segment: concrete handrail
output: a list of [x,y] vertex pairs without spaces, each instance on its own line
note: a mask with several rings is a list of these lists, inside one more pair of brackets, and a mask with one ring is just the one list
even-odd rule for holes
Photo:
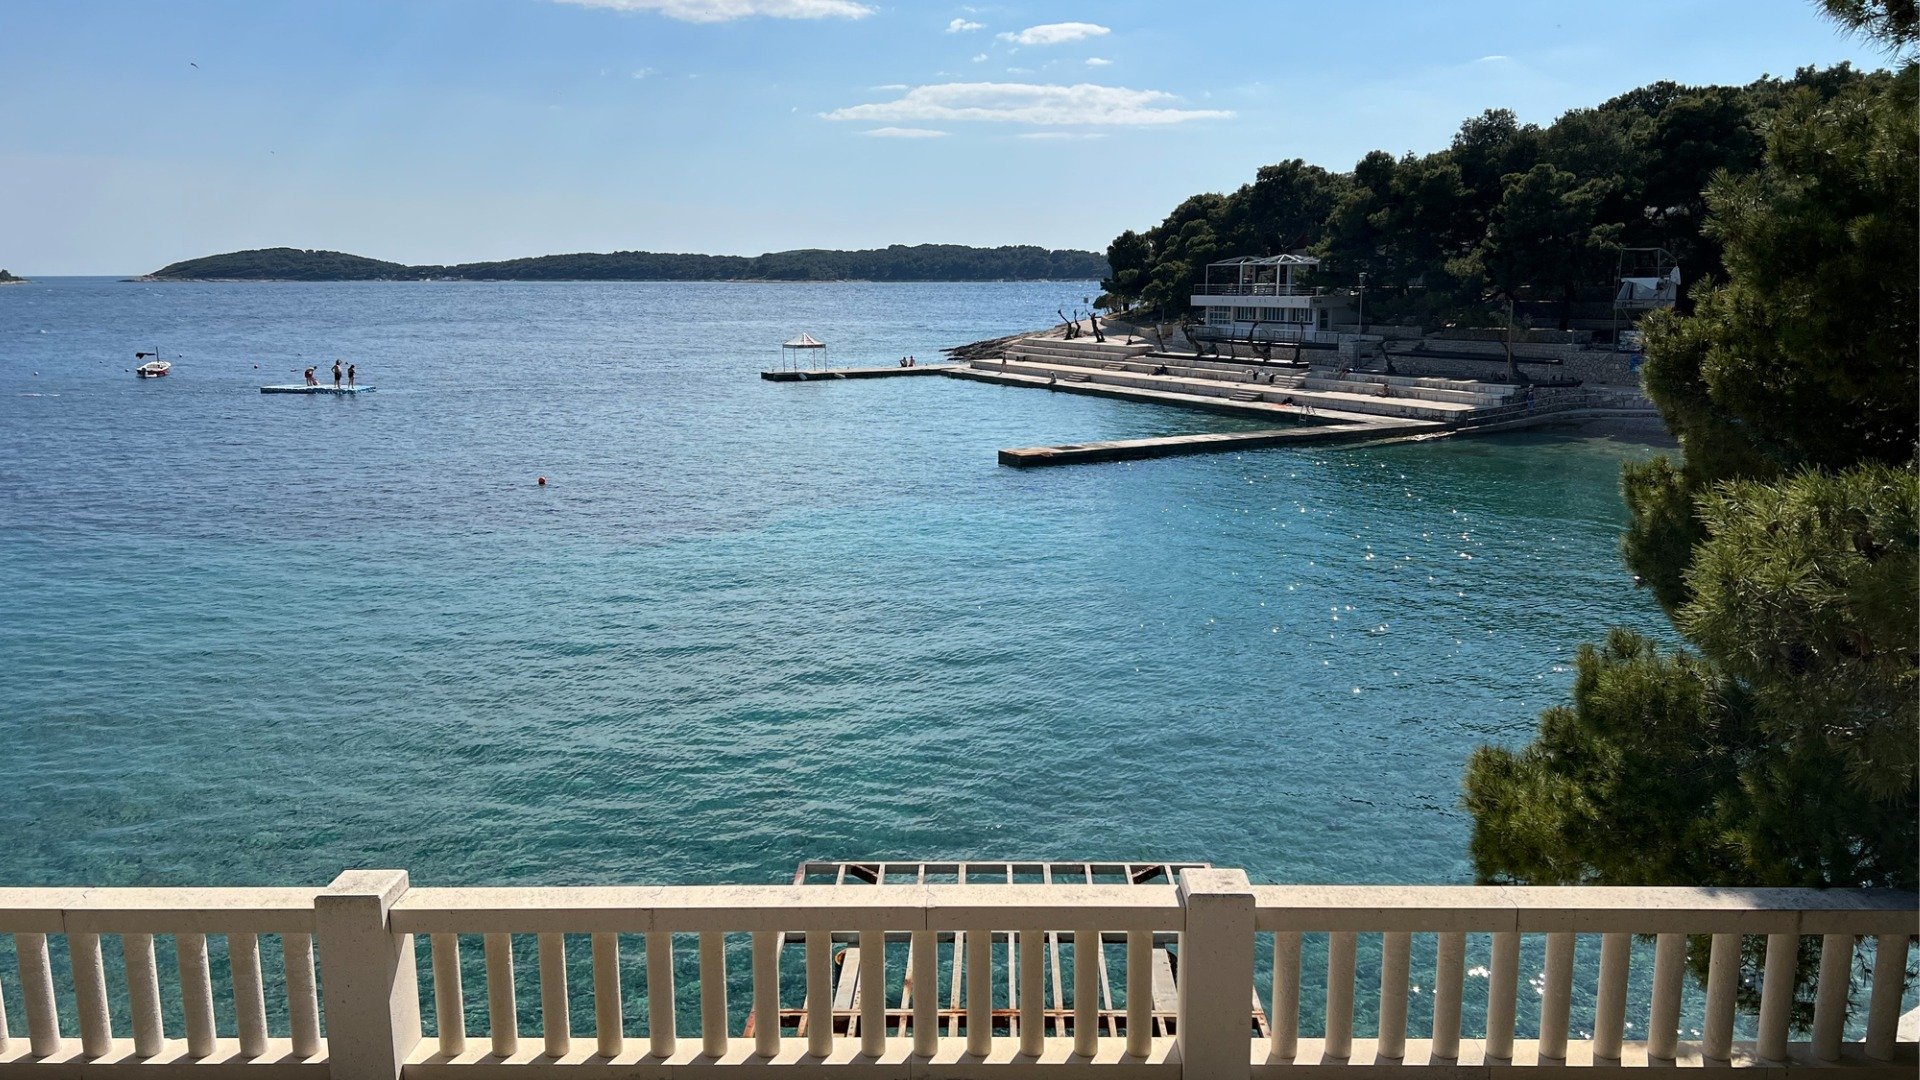
[[[0,933],[12,934],[27,1036],[8,1038],[0,991],[0,1077],[187,1070],[196,1076],[323,1076],[359,1080],[494,1075],[689,1075],[1042,1076],[1248,1077],[1309,1066],[1401,1068],[1426,1064],[1479,1073],[1510,1066],[1624,1068],[1663,1063],[1735,1068],[1763,1062],[1911,1077],[1915,1047],[1897,1033],[1909,944],[1920,922],[1913,893],[1853,890],[1537,887],[1252,886],[1238,869],[1185,868],[1176,884],[916,884],[659,887],[412,888],[404,871],[349,871],[325,889],[0,889]],[[1755,1041],[1734,1043],[1742,937],[1766,938]],[[1788,1022],[1802,938],[1817,938],[1820,959],[1810,1042],[1790,1044]],[[1701,1039],[1679,1041],[1688,936],[1710,940]],[[289,1038],[269,1038],[258,934],[282,937]],[[1516,1038],[1522,939],[1545,938],[1538,1038]],[[1572,1038],[1576,940],[1585,933],[1600,943],[1590,1038]],[[1491,954],[1485,1021],[1469,1032],[1461,1022],[1468,935],[1483,935]],[[629,1038],[621,951],[626,934],[645,938],[646,1038]],[[1433,934],[1435,968],[1417,973],[1434,1001],[1430,1038],[1408,1037],[1412,937]],[[1325,1033],[1302,1038],[1303,952],[1325,940]],[[1358,942],[1377,937],[1380,977],[1374,1037],[1356,1037]],[[174,937],[185,1032],[163,1032],[154,936]],[[538,948],[540,1033],[522,1042],[514,938]],[[227,939],[237,1039],[217,1034],[207,936]],[[101,935],[121,936],[133,1039],[116,1036]],[[486,1034],[470,1039],[461,937],[482,938]],[[1626,1024],[1634,937],[1652,935],[1652,1000]],[[1842,1041],[1856,957],[1872,959],[1863,1041]],[[692,993],[675,994],[677,934],[697,938]],[[751,991],[753,1032],[737,1034],[728,984]],[[579,1038],[569,1009],[575,996],[592,997],[594,1035]],[[1249,1027],[1248,1000],[1271,956],[1271,997]],[[790,950],[804,972],[805,1002],[779,976]],[[590,971],[591,994],[568,992],[570,968]],[[314,957],[317,945],[327,1028],[322,1039]],[[423,1038],[422,1000],[431,1001],[437,1034]],[[1116,1006],[1106,990],[1110,965],[1126,989]],[[571,935],[590,936],[591,957],[568,953]],[[942,970],[953,971],[953,1000],[940,1004]],[[1062,964],[1087,992],[1062,994]],[[697,1036],[680,1038],[678,1027],[697,1012]]]

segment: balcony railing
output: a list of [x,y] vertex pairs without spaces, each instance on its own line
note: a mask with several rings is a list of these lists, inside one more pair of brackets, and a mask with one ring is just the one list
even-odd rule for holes
[[1312,286],[1268,283],[1230,284],[1195,284],[1192,289],[1192,295],[1199,296],[1310,296],[1315,294]]
[[[402,871],[349,871],[324,889],[0,889],[0,933],[11,934],[19,981],[0,995],[25,1005],[11,1037],[0,1019],[0,1077],[137,1076],[415,1078],[570,1077],[1275,1077],[1303,1068],[1487,1076],[1496,1068],[1608,1072],[1671,1064],[1721,1070],[1756,1066],[1912,1078],[1916,1048],[1897,1034],[1917,898],[1885,891],[1327,886],[1251,886],[1239,870],[1182,868],[1177,884],[904,883],[701,887],[412,888]],[[1688,948],[1705,950],[1705,1000],[1687,991]],[[1819,959],[1812,987],[1795,987],[1803,947]],[[1814,1002],[1804,1039],[1791,1026],[1796,997]],[[1763,956],[1759,978],[1742,983],[1742,953]],[[1850,1031],[1849,1002],[1865,1006]]]

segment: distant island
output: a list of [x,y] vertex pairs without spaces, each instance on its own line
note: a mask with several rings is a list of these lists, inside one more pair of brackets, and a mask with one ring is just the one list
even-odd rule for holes
[[1099,280],[1110,272],[1105,256],[1089,251],[1050,250],[1034,246],[976,247],[928,244],[853,251],[802,249],[750,257],[638,252],[580,253],[453,265],[406,265],[337,252],[282,247],[234,252],[172,263],[139,280],[176,281],[409,281],[432,280],[516,281],[767,281],[790,282],[859,281],[895,282],[1037,280]]
[[26,283],[28,279],[15,276],[4,269],[0,269],[0,284],[15,284]]

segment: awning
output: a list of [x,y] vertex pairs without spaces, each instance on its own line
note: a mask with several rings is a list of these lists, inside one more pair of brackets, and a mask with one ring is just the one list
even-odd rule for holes
[[805,332],[793,339],[782,344],[784,348],[826,348],[825,344]]

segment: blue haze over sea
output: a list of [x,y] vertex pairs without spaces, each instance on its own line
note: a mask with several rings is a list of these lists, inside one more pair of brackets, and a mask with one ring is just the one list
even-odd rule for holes
[[[1524,740],[1539,710],[1565,698],[1574,648],[1614,624],[1671,633],[1616,559],[1618,463],[1644,448],[1554,434],[1356,449],[1285,450],[1025,472],[996,466],[997,447],[1246,427],[1213,415],[930,378],[776,386],[755,377],[801,329],[828,340],[832,363],[882,362],[1042,324],[1093,284],[144,284],[68,279],[0,289],[0,808],[8,883],[323,883],[344,866],[405,866],[426,883],[780,881],[802,857],[1208,859],[1271,881],[1470,881],[1458,776],[1474,744]],[[357,400],[260,396],[256,388],[341,355],[378,391]],[[179,359],[167,380],[134,380],[132,352],[154,346]]]

